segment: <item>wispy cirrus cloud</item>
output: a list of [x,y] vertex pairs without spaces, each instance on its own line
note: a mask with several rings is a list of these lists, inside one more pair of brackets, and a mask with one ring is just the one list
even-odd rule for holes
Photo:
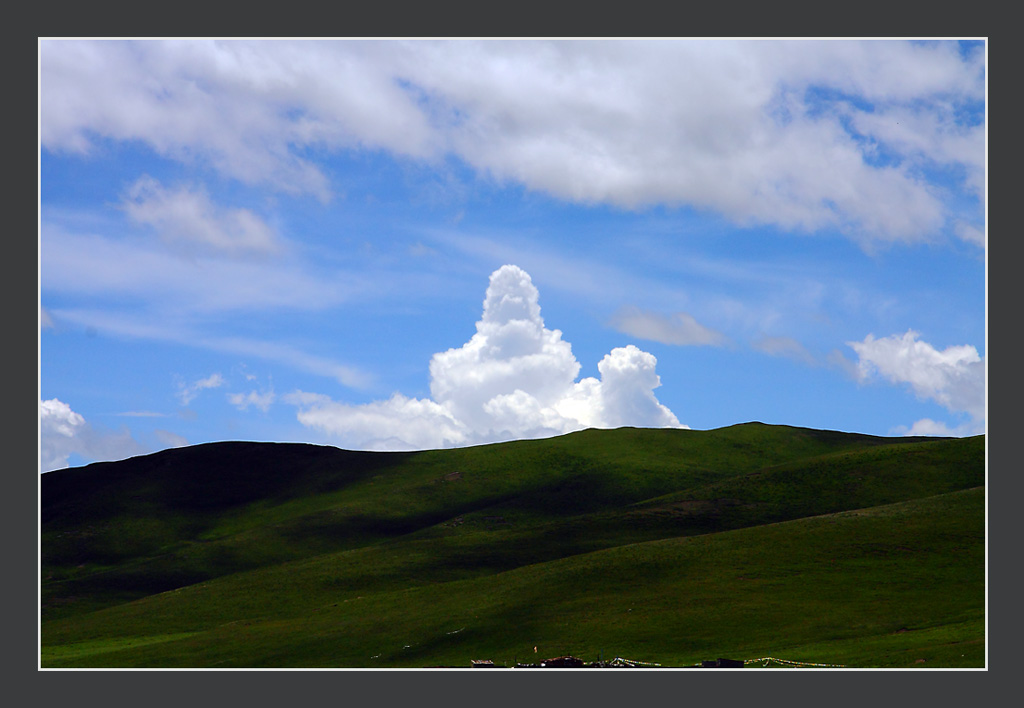
[[370,277],[356,272],[329,277],[309,264],[290,259],[258,260],[241,260],[209,254],[203,257],[179,258],[169,254],[161,244],[104,235],[75,233],[43,219],[41,244],[41,286],[44,292],[103,298],[128,298],[136,304],[156,304],[174,302],[174,311],[184,314],[227,312],[246,310],[320,310],[346,302],[357,292],[378,292],[382,286],[374,286]]
[[46,320],[67,322],[117,336],[177,343],[218,351],[249,355],[281,363],[357,387],[368,385],[369,376],[359,368],[305,351],[294,344],[231,335],[210,326],[219,317],[241,312],[269,312],[282,311],[317,312],[342,305],[357,297],[366,298],[385,289],[384,280],[369,273],[335,273],[329,277],[310,264],[294,260],[237,260],[233,254],[206,253],[183,259],[167,253],[161,244],[107,236],[76,234],[56,224],[43,222],[41,285],[44,294],[76,296],[78,306],[46,309]]
[[54,324],[52,318],[47,310],[40,305],[39,312],[39,321],[40,329],[54,329]]
[[223,376],[219,373],[214,373],[207,377],[195,381],[190,384],[180,383],[178,389],[177,396],[181,402],[181,406],[187,406],[204,390],[222,387],[226,382]]
[[299,370],[333,379],[346,386],[364,389],[372,384],[373,376],[362,368],[312,353],[288,343],[243,337],[205,334],[202,330],[186,324],[165,321],[155,322],[145,315],[129,314],[93,309],[60,309],[53,311],[59,319],[112,336],[168,342],[225,353],[238,354],[283,364]]
[[260,216],[245,208],[223,208],[213,202],[204,189],[187,186],[167,188],[151,177],[145,176],[138,179],[127,191],[121,207],[133,222],[152,227],[165,243],[189,251],[224,253],[238,255],[254,254],[267,255],[279,252],[282,247],[279,237]]

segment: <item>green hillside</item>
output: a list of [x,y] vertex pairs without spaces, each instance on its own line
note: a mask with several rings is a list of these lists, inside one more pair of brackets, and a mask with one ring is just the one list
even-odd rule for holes
[[856,666],[984,666],[984,439],[877,438],[754,423],[710,431],[626,429],[582,432],[551,439],[416,453],[360,453],[308,445],[220,442],[42,475],[42,666],[469,666],[470,659],[486,658],[511,665],[570,653],[590,661],[620,657],[678,667],[721,656],[748,659],[770,655],[798,661]]

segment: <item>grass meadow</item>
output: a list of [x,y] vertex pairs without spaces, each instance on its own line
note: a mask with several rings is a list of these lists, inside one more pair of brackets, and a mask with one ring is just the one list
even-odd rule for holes
[[473,658],[508,666],[570,654],[591,662],[619,657],[673,668],[721,657],[751,661],[771,657],[810,664],[887,668],[985,667],[985,439],[883,438],[754,423],[710,431],[624,429],[581,432],[550,439],[415,453],[359,453],[318,446],[262,443],[215,443],[42,475],[42,667],[271,667],[468,668]]

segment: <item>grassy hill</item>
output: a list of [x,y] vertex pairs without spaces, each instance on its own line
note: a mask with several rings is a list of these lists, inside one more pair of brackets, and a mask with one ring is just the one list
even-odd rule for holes
[[470,659],[530,662],[569,653],[591,661],[619,657],[680,667],[721,656],[746,659],[769,655],[798,661],[856,666],[984,666],[985,440],[876,437],[752,423],[711,431],[625,429],[584,431],[552,439],[413,453],[366,453],[311,445],[233,442],[193,446],[127,460],[47,473],[42,476],[42,666],[388,667],[469,666]]

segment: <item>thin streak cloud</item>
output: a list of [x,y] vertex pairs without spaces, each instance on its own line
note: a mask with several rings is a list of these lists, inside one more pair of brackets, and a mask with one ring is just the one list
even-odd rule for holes
[[374,377],[359,367],[336,361],[330,358],[312,354],[290,344],[241,337],[211,336],[201,334],[191,329],[166,322],[153,322],[151,318],[128,315],[115,314],[100,310],[70,310],[58,309],[53,312],[62,320],[87,328],[91,328],[98,333],[111,336],[169,342],[219,352],[251,356],[278,363],[303,371],[333,379],[346,386],[359,389],[369,388],[374,382]]
[[641,310],[635,307],[623,307],[611,318],[610,325],[618,331],[642,339],[678,346],[725,346],[729,341],[725,335],[701,324],[691,315],[685,312],[676,312],[669,316],[658,313]]

